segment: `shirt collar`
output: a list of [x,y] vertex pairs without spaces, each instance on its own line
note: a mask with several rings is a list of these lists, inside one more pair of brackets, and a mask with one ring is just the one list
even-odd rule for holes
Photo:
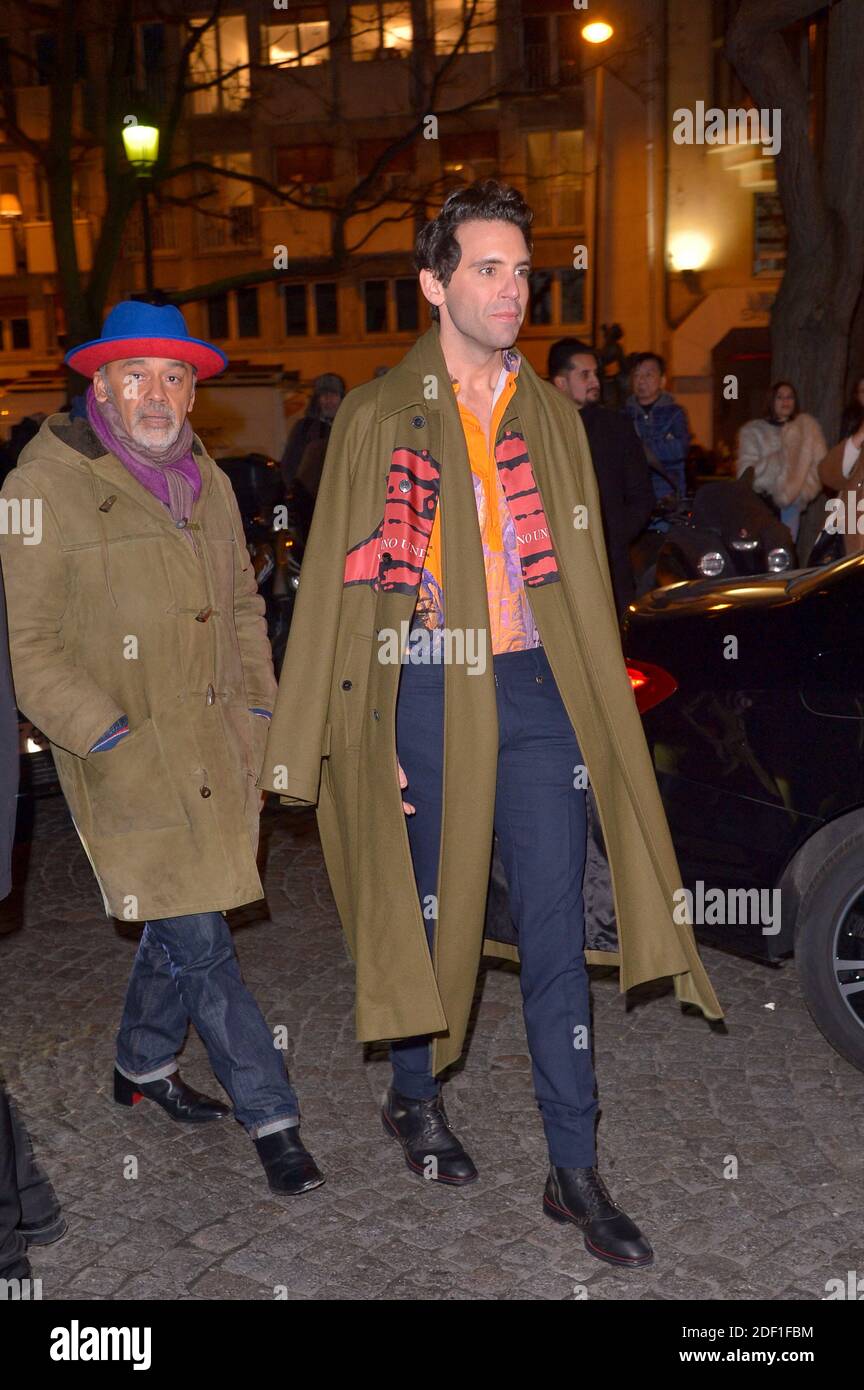
[[[522,363],[522,356],[516,348],[504,348],[501,353],[502,361],[501,375],[496,386],[495,395],[496,399],[500,392],[507,374],[512,374],[515,378],[518,374]],[[458,394],[460,384],[457,378],[449,377],[455,394]]]

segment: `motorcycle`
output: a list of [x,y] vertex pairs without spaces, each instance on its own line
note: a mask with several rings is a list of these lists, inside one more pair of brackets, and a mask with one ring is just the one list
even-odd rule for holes
[[738,480],[706,482],[691,498],[661,498],[646,532],[636,541],[632,555],[639,596],[655,588],[692,580],[776,574],[795,568],[798,562],[792,534],[762,497],[752,489],[752,469],[748,469]]

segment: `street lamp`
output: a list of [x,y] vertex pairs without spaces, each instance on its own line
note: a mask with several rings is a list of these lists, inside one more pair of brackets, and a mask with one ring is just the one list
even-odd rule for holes
[[126,155],[139,181],[141,200],[145,269],[145,283],[147,292],[151,294],[154,290],[152,244],[148,195],[151,175],[159,155],[159,131],[156,126],[141,124],[131,118],[123,129],[122,136]]
[[[595,140],[595,161],[592,262],[592,299],[591,322],[592,346],[597,347],[599,273],[599,253],[601,218],[601,171],[603,151],[604,97],[604,67],[601,61],[595,68],[595,103],[594,118]],[[582,38],[590,44],[599,45],[608,41],[614,34],[614,28],[605,21],[595,20],[584,25],[581,31]]]
[[614,31],[611,25],[604,21],[593,21],[584,25],[581,32],[586,41],[595,44],[599,44],[605,42],[612,37]]

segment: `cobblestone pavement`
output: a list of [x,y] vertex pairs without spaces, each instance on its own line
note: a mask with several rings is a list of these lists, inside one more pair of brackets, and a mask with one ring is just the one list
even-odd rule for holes
[[[115,1107],[110,1095],[114,1036],[138,930],[111,923],[61,800],[40,803],[24,891],[0,908],[0,1052],[3,1069],[64,1206],[70,1229],[62,1243],[30,1254],[45,1299],[530,1299],[824,1299],[826,1280],[863,1270],[861,1124],[864,1076],[835,1054],[817,1033],[801,1000],[793,965],[776,971],[706,949],[703,957],[728,1016],[726,1037],[681,1012],[671,995],[651,993],[627,1012],[612,972],[591,972],[601,1108],[600,1167],[613,1194],[651,1237],[657,1260],[648,1272],[622,1273],[589,1257],[575,1228],[555,1226],[540,1213],[546,1151],[532,1092],[516,972],[494,963],[482,972],[476,1023],[465,1063],[446,1086],[449,1116],[479,1165],[481,1181],[455,1192],[411,1176],[381,1126],[377,1107],[389,1073],[383,1049],[358,1046],[353,1036],[352,979],[311,815],[273,808],[264,814],[269,909],[231,914],[241,966],[271,1025],[288,1026],[288,1064],[302,1100],[304,1136],[327,1175],[326,1187],[293,1201],[271,1197],[249,1138],[230,1120],[198,1129],[173,1125],[156,1106]],[[182,1060],[185,1078],[211,1094],[220,1094],[199,1039],[192,1033]],[[138,1159],[138,1178],[123,1177],[129,1155]]]

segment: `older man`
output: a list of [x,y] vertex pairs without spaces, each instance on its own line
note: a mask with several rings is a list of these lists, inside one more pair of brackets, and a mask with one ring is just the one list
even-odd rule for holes
[[71,814],[102,891],[107,913],[144,924],[117,1040],[114,1099],[125,1106],[150,1098],[178,1122],[201,1123],[227,1116],[229,1108],[190,1089],[180,1078],[176,1061],[191,1019],[240,1121],[255,1142],[273,1191],[296,1196],[324,1180],[299,1138],[299,1104],[267,1024],[242,979],[224,912],[263,896],[256,865],[260,797],[255,788],[276,688],[265,624],[230,483],[205,451],[188,420],[199,380],[225,369],[221,350],[191,337],[178,309],[124,301],[109,314],[100,338],[70,351],[66,363],[91,380],[85,419],[49,416],[3,486],[9,517],[29,520],[1,538],[14,679],[19,707],[49,739]]

